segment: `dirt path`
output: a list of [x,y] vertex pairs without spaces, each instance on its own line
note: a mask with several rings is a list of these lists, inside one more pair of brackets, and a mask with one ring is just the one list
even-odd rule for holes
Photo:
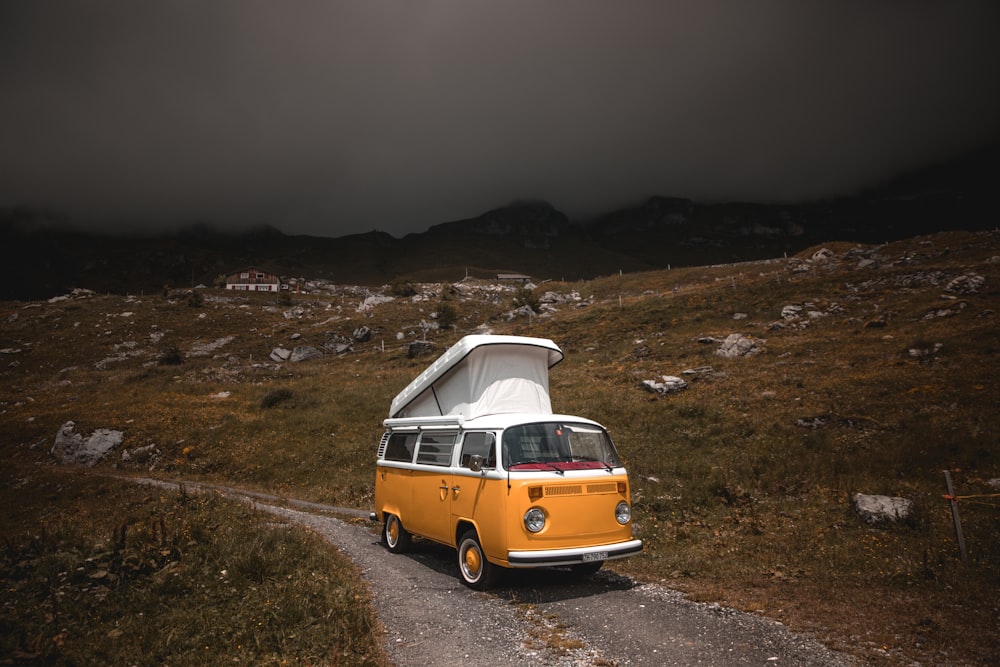
[[[212,485],[184,483],[185,490],[211,490],[250,500],[257,508],[316,531],[359,565],[371,589],[377,613],[387,632],[385,642],[391,660],[401,667],[448,664],[476,667],[497,667],[504,665],[718,665],[837,666],[858,664],[848,657],[829,650],[808,637],[793,635],[785,626],[758,616],[685,600],[680,593],[656,585],[641,584],[611,572],[601,572],[587,580],[575,580],[566,573],[552,570],[518,571],[505,576],[498,589],[483,594],[464,587],[457,578],[454,550],[418,540],[411,554],[394,556],[379,544],[377,532],[369,525],[358,525],[332,515],[367,516],[365,512],[294,501]],[[140,479],[144,483],[179,489],[179,484]]]

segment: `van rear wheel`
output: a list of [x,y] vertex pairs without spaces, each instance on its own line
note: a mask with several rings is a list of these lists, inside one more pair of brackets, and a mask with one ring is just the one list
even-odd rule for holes
[[410,549],[411,542],[411,537],[409,533],[403,526],[399,518],[391,514],[387,514],[383,525],[382,540],[390,552],[395,553],[403,553]]
[[473,529],[463,534],[458,544],[458,566],[460,575],[464,584],[475,590],[484,590],[492,586],[498,576],[498,567],[488,561],[483,552],[478,536]]

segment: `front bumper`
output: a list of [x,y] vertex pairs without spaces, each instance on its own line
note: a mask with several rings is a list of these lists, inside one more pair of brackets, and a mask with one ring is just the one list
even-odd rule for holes
[[533,567],[575,565],[598,560],[609,560],[627,557],[642,552],[642,541],[637,539],[613,544],[578,548],[530,551],[510,551],[507,555],[508,564],[512,568],[529,568]]

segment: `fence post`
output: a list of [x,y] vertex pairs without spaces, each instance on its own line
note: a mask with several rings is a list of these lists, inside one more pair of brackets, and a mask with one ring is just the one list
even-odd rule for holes
[[950,471],[944,470],[944,474],[947,492],[947,498],[950,504],[951,511],[962,562],[967,564],[967,553],[957,505],[957,500],[954,495]]

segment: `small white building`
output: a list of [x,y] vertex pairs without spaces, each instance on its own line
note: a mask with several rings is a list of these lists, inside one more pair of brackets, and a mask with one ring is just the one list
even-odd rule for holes
[[226,289],[245,291],[254,291],[277,292],[281,289],[281,282],[278,275],[254,267],[248,267],[228,275],[226,281]]
[[523,284],[525,284],[532,281],[531,277],[527,275],[514,273],[497,273],[497,280],[507,282],[513,282]]

